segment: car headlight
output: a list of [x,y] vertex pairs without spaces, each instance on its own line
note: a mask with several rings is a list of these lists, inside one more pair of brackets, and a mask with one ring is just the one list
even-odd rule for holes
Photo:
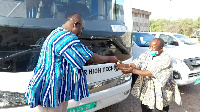
[[25,98],[23,93],[12,92],[6,91],[0,91],[0,108],[6,108],[11,107],[22,106],[26,105],[25,101],[26,103],[26,98]]
[[181,76],[182,75],[178,72],[177,71],[173,71],[173,77],[175,80],[178,79],[182,79]]

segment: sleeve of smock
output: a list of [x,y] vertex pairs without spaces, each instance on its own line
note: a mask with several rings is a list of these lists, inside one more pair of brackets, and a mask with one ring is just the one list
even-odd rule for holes
[[162,58],[162,60],[157,61],[154,63],[153,63],[152,67],[151,67],[148,69],[157,80],[158,81],[164,86],[168,80],[170,76],[171,74],[172,76],[172,60],[170,56],[166,54],[166,56],[165,54]]
[[80,41],[81,40],[75,39],[71,40],[70,43],[69,41],[65,47],[62,47],[62,49],[59,49],[58,53],[63,56],[64,56],[66,60],[72,64],[72,66],[77,68],[79,69],[83,68],[81,67],[84,66],[87,61],[92,57],[93,53],[93,52],[88,49],[87,46],[83,45]]
[[93,52],[88,49],[87,46],[84,45],[80,43],[75,43],[77,44],[74,44],[66,50],[63,54],[63,55],[67,60],[68,61],[74,64],[72,65],[76,67],[79,68],[80,68],[85,65],[86,62],[92,57],[93,53]]

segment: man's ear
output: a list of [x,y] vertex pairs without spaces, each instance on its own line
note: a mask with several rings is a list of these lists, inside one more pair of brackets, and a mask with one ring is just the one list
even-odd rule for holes
[[163,47],[161,47],[159,51],[162,52],[163,51]]
[[78,22],[75,22],[74,25],[76,26],[81,23]]
[[76,27],[77,23],[75,22],[73,25],[73,27]]

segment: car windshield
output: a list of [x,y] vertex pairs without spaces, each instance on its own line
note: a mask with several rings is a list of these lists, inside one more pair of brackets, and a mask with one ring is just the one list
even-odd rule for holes
[[1,9],[0,13],[0,17],[5,17],[32,18],[40,19],[44,18],[63,19],[65,19],[69,15],[75,13],[79,13],[86,20],[91,20],[104,19],[113,20],[117,21],[124,22],[124,9],[123,11],[124,0],[103,0],[99,1],[95,0],[7,0],[3,0],[0,5],[0,9]]
[[185,44],[190,45],[197,44],[193,42],[190,40],[191,39],[183,35],[178,34],[180,35],[177,34],[173,35],[179,39],[179,40]]
[[133,40],[138,46],[143,47],[149,47],[150,43],[150,42],[156,37],[148,33],[137,32],[133,32]]

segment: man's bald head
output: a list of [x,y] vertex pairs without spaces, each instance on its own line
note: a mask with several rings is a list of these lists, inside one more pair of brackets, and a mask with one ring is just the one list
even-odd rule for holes
[[160,47],[160,48],[164,47],[164,43],[163,39],[159,38],[156,38],[151,41],[156,41],[154,42],[159,43]]
[[67,30],[72,32],[73,33],[77,36],[79,37],[82,33],[82,29],[83,30],[85,25],[84,21],[81,16],[80,14],[74,13],[76,14],[72,14],[67,17],[66,21],[62,26],[63,28]]
[[84,21],[80,14],[75,13],[70,15],[69,15],[66,20],[66,22],[73,20],[74,21],[83,21],[84,23]]

